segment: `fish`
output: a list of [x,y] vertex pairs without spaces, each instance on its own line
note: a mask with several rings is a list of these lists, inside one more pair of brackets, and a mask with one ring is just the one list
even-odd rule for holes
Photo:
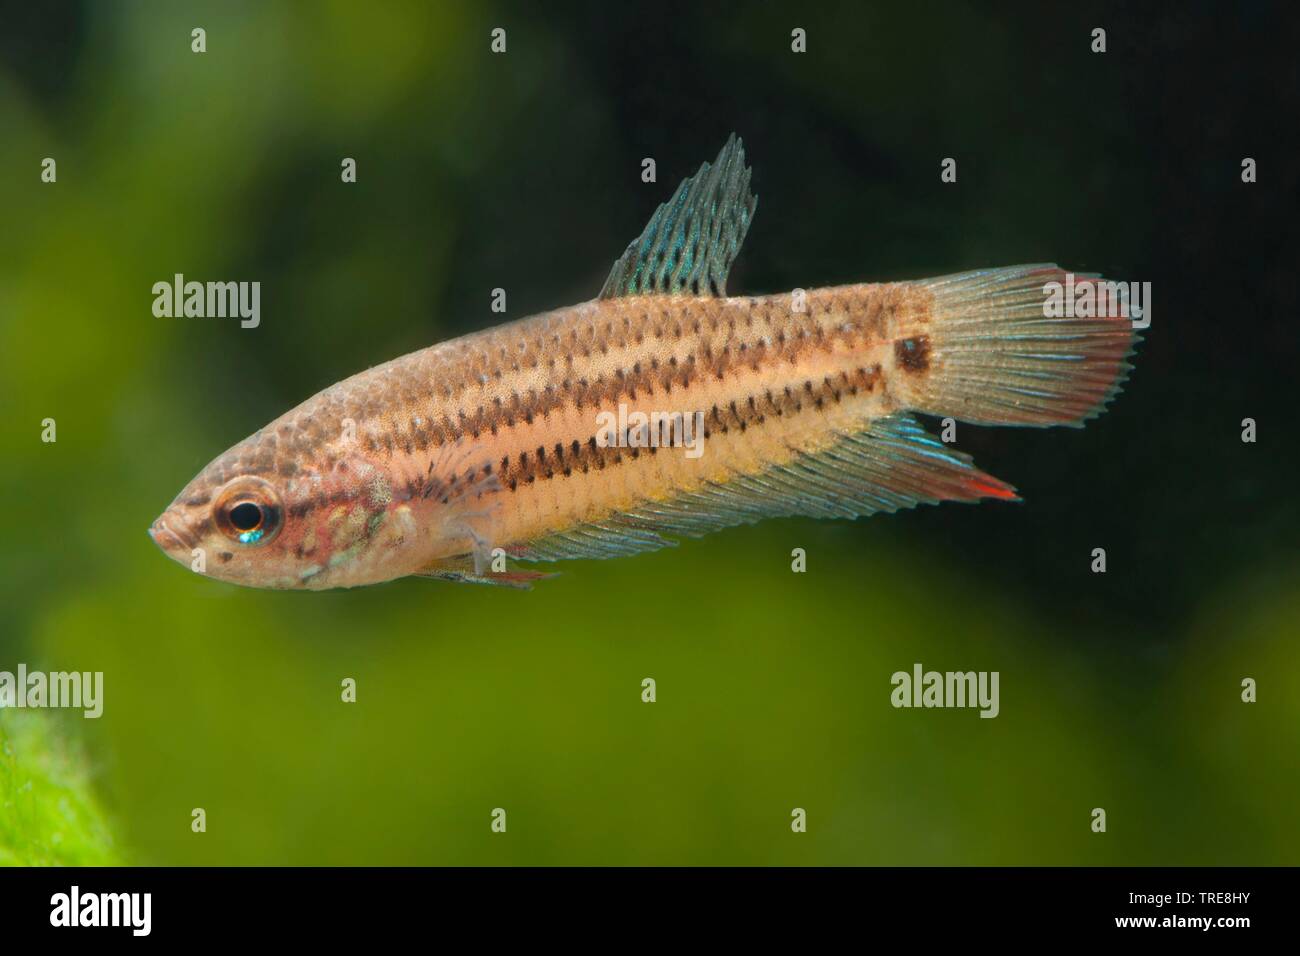
[[[936,278],[793,290],[754,296],[729,296],[725,283],[758,207],[741,139],[732,134],[715,159],[684,180],[617,260],[597,298],[436,344],[363,371],[316,394],[215,458],[185,487],[148,529],[167,556],[220,581],[261,588],[314,590],[368,585],[410,576],[528,589],[558,561],[629,557],[742,524],[779,516],[849,519],[942,502],[1019,501],[1018,491],[924,429],[920,415],[985,426],[1080,426],[1106,409],[1130,372],[1135,328],[1111,286],[1094,274],[1070,274],[1051,263],[984,269]],[[1055,315],[1044,300],[1067,282],[1096,296],[1080,314]]]

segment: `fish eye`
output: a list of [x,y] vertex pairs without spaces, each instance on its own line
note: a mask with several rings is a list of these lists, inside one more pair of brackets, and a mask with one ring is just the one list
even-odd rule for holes
[[241,532],[256,531],[263,522],[263,510],[257,503],[245,501],[235,505],[230,509],[229,516],[232,525]]
[[213,512],[217,527],[227,537],[241,544],[250,545],[266,543],[277,533],[281,522],[281,509],[278,496],[268,482],[250,475],[234,480],[225,488],[214,503]]

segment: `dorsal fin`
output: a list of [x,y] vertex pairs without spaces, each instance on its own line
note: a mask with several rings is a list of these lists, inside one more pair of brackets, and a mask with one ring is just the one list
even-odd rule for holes
[[598,298],[604,299],[649,294],[725,295],[726,277],[745,236],[758,201],[749,188],[752,170],[745,165],[743,143],[733,132],[711,166],[707,161],[694,176],[683,180],[672,199],[658,207],[642,234],[632,242],[614,265]]

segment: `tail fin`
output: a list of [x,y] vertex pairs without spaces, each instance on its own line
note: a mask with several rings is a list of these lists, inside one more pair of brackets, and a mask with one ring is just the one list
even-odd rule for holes
[[[1134,345],[1134,332],[1116,285],[1091,274],[1070,276],[1054,264],[1039,264],[972,272],[917,282],[935,295],[929,323],[916,329],[917,338],[898,341],[898,349],[925,347],[928,374],[908,377],[907,402],[915,410],[979,424],[1040,426],[1063,425],[1079,426],[1102,412],[1133,367],[1126,361]],[[1053,283],[1060,283],[1056,303],[1070,302],[1072,317],[1048,306]],[[899,350],[899,361],[906,363],[910,353]],[[1071,280],[1075,296],[1069,297]]]

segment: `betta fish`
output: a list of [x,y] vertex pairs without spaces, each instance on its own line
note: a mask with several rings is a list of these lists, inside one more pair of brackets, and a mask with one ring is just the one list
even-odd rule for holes
[[[725,281],[757,209],[741,141],[732,136],[716,159],[685,180],[618,259],[598,298],[444,342],[361,372],[320,392],[217,457],[188,484],[149,529],[166,554],[223,581],[269,589],[354,587],[411,575],[523,587],[545,574],[522,563],[628,556],[735,525],[783,515],[846,519],[944,501],[1019,500],[1014,487],[976,468],[971,459],[926,432],[917,414],[988,426],[1079,426],[1102,411],[1127,374],[1135,334],[1125,308],[1096,276],[1077,276],[1045,264],[986,269],[931,279],[827,287],[757,296],[728,296]],[[1097,295],[1085,314],[1057,315],[1044,301],[1067,281]]]

